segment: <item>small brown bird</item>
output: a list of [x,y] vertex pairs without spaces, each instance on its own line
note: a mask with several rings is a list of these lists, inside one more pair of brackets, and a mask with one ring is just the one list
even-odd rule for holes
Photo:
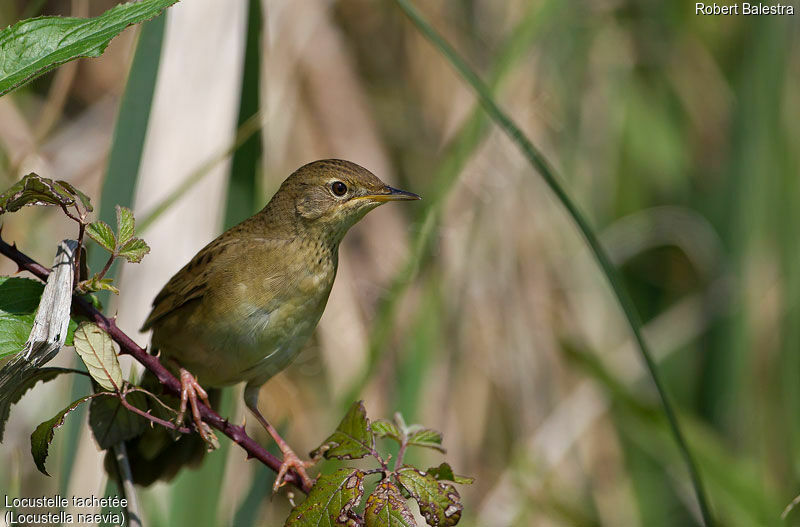
[[154,300],[152,310],[141,330],[152,329],[152,350],[160,352],[161,358],[179,374],[182,386],[180,414],[190,407],[197,430],[209,442],[212,437],[210,430],[200,419],[196,406],[198,398],[207,401],[207,394],[201,386],[216,388],[246,382],[244,400],[249,409],[275,440],[285,457],[274,488],[280,486],[287,469],[294,469],[306,482],[310,481],[306,473],[308,463],[300,460],[258,410],[258,393],[262,385],[291,362],[311,335],[323,312],[336,275],[339,245],[345,233],[369,211],[386,202],[419,199],[418,195],[387,186],[369,171],[354,163],[332,159],[313,162],[300,168],[286,179],[264,209],[221,235],[197,253],[165,286]]

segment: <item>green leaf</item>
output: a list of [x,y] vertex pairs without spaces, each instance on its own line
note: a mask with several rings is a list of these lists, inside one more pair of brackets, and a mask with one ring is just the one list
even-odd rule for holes
[[31,330],[40,298],[44,288],[44,284],[35,280],[22,278],[0,277],[0,358],[22,351]]
[[414,517],[406,505],[406,501],[396,486],[389,479],[382,480],[375,490],[367,499],[365,511],[365,521],[366,527],[416,527]]
[[125,258],[132,263],[137,263],[141,261],[144,256],[150,252],[150,247],[140,238],[132,238],[119,249],[118,255]]
[[352,405],[334,433],[327,438],[320,446],[311,453],[311,457],[317,457],[322,453],[326,459],[334,458],[343,459],[360,459],[373,452],[374,448],[374,438],[371,432],[363,401],[357,401]]
[[445,454],[445,449],[441,446],[442,440],[442,435],[437,431],[430,429],[424,428],[411,434],[408,439],[408,444],[412,446],[417,446],[435,449]]
[[354,509],[360,502],[364,492],[363,483],[364,474],[359,470],[352,468],[341,468],[330,474],[321,476],[312,489],[305,501],[294,508],[291,512],[284,527],[331,526],[353,526],[357,525],[353,519]]
[[[258,183],[261,179],[262,137],[260,125],[257,130],[241,143],[235,150],[231,159],[226,196],[224,223],[225,230],[232,227],[253,214],[260,208]],[[260,92],[262,87],[261,76],[262,47],[261,42],[263,33],[262,28],[263,19],[261,1],[249,0],[248,5],[247,31],[245,43],[239,102],[239,110],[236,128],[240,131],[248,126],[248,121],[258,114]]]
[[74,193],[72,193],[59,182],[55,182],[51,179],[42,177],[34,173],[29,173],[0,196],[0,214],[7,212],[15,212],[24,206],[47,205],[60,205],[69,206],[75,203]]
[[398,482],[417,502],[422,515],[431,527],[447,527],[456,525],[460,519],[463,507],[460,501],[460,496],[453,485],[439,481],[432,475],[406,465],[396,471],[395,476]]
[[117,236],[118,244],[121,246],[125,245],[133,236],[135,231],[135,221],[133,213],[129,208],[116,205],[117,231]]
[[448,463],[444,462],[437,467],[432,467],[427,470],[427,473],[431,474],[438,480],[443,480],[452,481],[459,484],[471,484],[474,482],[474,478],[454,474],[452,469]]
[[0,32],[0,55],[3,59],[0,63],[0,96],[36,77],[60,65],[80,57],[96,57],[101,55],[112,38],[129,26],[152,18],[160,14],[162,10],[174,4],[178,0],[142,0],[119,5],[94,18],[40,17],[21,21]]
[[109,252],[112,253],[115,251],[117,244],[117,240],[112,229],[107,223],[98,220],[86,226],[86,233],[89,237],[100,245]]
[[89,373],[98,384],[109,391],[118,391],[122,386],[123,381],[121,368],[110,336],[94,323],[82,322],[75,332],[74,339],[75,349],[85,364]]
[[39,471],[48,476],[45,466],[45,462],[49,452],[49,447],[53,440],[55,430],[63,425],[66,415],[70,413],[87,400],[91,399],[95,395],[89,395],[76,400],[62,410],[51,419],[40,424],[31,435],[31,452],[37,467]]
[[[14,277],[0,277],[0,358],[20,352],[24,347],[32,328],[36,311],[38,307],[44,284],[36,280]],[[73,335],[76,325],[71,319],[67,336],[66,345],[72,345]]]
[[385,420],[381,419],[372,422],[370,426],[373,433],[377,438],[390,438],[402,444],[403,437],[402,433],[395,424]]
[[85,211],[89,212],[93,212],[93,207],[91,204],[90,198],[85,194],[68,182],[63,180],[57,180],[56,183],[60,185],[68,191],[73,196],[77,197],[83,206]]
[[13,379],[13,383],[5,386],[0,391],[0,443],[2,443],[5,424],[9,418],[11,406],[17,403],[29,389],[33,388],[38,381],[47,382],[56,378],[59,374],[66,373],[84,373],[69,368],[49,367],[42,367],[34,370],[23,376],[24,378],[17,378]]
[[113,278],[104,278],[100,279],[99,275],[95,275],[90,279],[80,283],[79,286],[81,290],[87,293],[95,292],[104,290],[112,292],[118,295],[119,291],[113,284]]
[[[95,398],[90,402],[89,417],[89,423],[95,438],[100,448],[107,449],[119,442],[137,437],[146,430],[148,423],[147,419],[130,411],[124,407],[118,397],[105,396]],[[139,392],[132,392],[126,395],[126,400],[132,405],[142,410],[147,411],[147,402],[143,393]]]

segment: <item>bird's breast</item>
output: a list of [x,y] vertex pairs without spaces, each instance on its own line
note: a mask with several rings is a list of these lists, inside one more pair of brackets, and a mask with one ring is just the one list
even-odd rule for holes
[[326,265],[316,261],[316,265],[294,266],[284,274],[265,276],[255,276],[232,284],[231,296],[234,300],[234,306],[220,307],[225,311],[218,314],[213,340],[221,351],[232,358],[231,367],[223,376],[229,378],[223,384],[269,378],[287,366],[299,352],[314,330],[323,312],[334,281],[336,268],[335,261]]

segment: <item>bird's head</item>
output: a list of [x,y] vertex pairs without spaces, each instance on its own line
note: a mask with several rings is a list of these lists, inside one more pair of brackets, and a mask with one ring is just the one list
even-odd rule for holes
[[300,168],[286,179],[276,195],[282,194],[290,199],[289,206],[293,206],[295,214],[306,224],[323,230],[338,240],[345,234],[347,230],[371,210],[384,203],[392,201],[420,200],[418,195],[388,186],[366,169],[352,162],[333,159],[312,162]]

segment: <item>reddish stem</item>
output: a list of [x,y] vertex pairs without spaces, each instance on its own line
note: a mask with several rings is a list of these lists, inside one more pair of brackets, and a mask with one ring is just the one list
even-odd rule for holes
[[148,412],[142,410],[129,403],[126,399],[125,394],[112,394],[118,396],[122,405],[128,410],[141,416],[144,418],[169,429],[176,430],[184,434],[192,432],[192,429],[184,426],[178,426],[174,423],[157,417]]
[[74,284],[77,285],[80,281],[80,275],[81,261],[83,253],[82,249],[83,241],[85,230],[85,223],[81,222],[79,224],[79,228],[77,252],[75,256],[75,265]]
[[97,277],[98,281],[102,279],[108,271],[110,268],[116,256],[113,252],[105,264],[105,265]]
[[[153,373],[166,390],[176,396],[180,395],[181,386],[177,378],[161,364],[157,357],[149,354],[118,328],[114,320],[108,318],[95,308],[83,297],[73,295],[73,308],[85,315],[110,335],[120,348],[120,352],[131,355],[146,368]],[[204,421],[224,434],[246,451],[248,458],[255,458],[277,473],[281,465],[281,461],[248,435],[243,426],[234,425],[203,403],[198,401],[201,416]],[[28,271],[45,282],[51,270],[36,262],[20,251],[0,238],[0,253],[17,263],[20,269]],[[290,471],[284,479],[306,494],[311,490],[294,471]]]

